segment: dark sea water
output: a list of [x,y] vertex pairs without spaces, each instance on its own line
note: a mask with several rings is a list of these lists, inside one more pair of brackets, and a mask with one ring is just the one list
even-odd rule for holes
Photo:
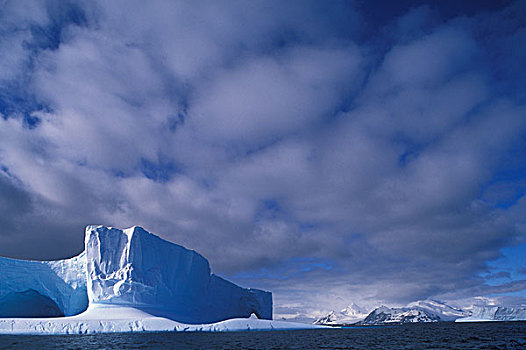
[[526,322],[470,323],[453,323],[446,322],[431,324],[412,324],[396,326],[359,327],[339,329],[251,332],[211,333],[128,333],[87,335],[45,336],[12,336],[0,335],[0,349],[205,349],[526,349]]

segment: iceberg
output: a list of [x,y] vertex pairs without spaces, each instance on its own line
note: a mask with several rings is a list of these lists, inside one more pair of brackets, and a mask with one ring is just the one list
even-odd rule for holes
[[132,306],[158,316],[167,317],[184,323],[210,323],[236,317],[248,317],[253,313],[263,319],[272,319],[272,293],[259,290],[242,288],[211,273],[208,261],[196,252],[166,241],[137,226],[123,230],[101,226],[90,226],[86,229],[85,250],[86,254],[87,292],[90,305],[111,305]]
[[266,291],[242,288],[212,273],[207,259],[196,252],[165,240],[137,226],[122,230],[103,226],[87,226],[85,234],[85,251],[73,258],[55,261],[26,261],[0,257],[0,333],[51,334],[138,331],[214,331],[312,328],[308,325],[272,320],[272,294]]

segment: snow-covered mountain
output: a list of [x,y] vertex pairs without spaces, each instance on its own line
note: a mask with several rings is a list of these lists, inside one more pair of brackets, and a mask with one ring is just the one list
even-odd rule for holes
[[360,322],[360,324],[408,323],[421,322],[454,321],[453,320],[471,315],[469,311],[462,310],[451,306],[439,301],[427,299],[413,302],[402,308],[391,308],[384,306],[378,308],[367,314],[365,310],[353,304],[339,312],[331,311],[328,315],[321,317],[314,321],[314,324],[335,326],[349,324],[354,324]]
[[388,324],[410,323],[429,322],[436,322],[441,321],[440,317],[432,312],[417,308],[390,308],[385,306],[381,306],[370,313],[361,323],[365,325]]
[[333,325],[331,326],[353,324],[361,321],[365,319],[368,315],[367,311],[356,304],[352,303],[347,307],[343,309],[338,312],[332,311],[327,315],[323,317],[317,319],[312,323],[319,325]]
[[442,321],[453,321],[456,319],[469,316],[471,313],[467,311],[453,307],[442,302],[430,299],[426,300],[422,300],[411,303],[406,306],[409,308],[415,308],[425,310],[429,312],[433,313],[439,316]]
[[511,307],[497,306],[474,306],[472,310],[471,316],[462,318],[456,319],[456,322],[466,322],[489,321],[522,321],[526,320],[526,307],[524,306]]

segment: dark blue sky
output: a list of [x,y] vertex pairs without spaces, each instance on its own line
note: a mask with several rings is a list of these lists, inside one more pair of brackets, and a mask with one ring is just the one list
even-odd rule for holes
[[462,305],[485,300],[506,303],[524,303],[526,284],[526,198],[526,2],[519,1],[227,1],[223,2],[115,1],[6,1],[0,12],[0,254],[18,258],[51,259],[74,255],[83,248],[83,228],[90,223],[126,227],[136,224],[206,255],[216,272],[241,284],[273,290],[277,315],[311,317],[355,302],[368,307],[383,303],[399,305],[418,299],[435,298]]

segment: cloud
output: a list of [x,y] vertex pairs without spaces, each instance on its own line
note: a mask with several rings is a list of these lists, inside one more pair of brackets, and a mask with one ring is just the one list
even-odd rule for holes
[[[208,256],[215,271],[244,285],[273,290],[278,313],[313,315],[354,302],[372,306],[379,302],[399,304],[428,297],[462,300],[472,296],[515,292],[524,289],[521,279],[490,286],[482,275],[504,247],[524,243],[524,162],[526,126],[521,45],[525,28],[514,14],[523,9],[519,1],[503,9],[444,20],[438,7],[424,6],[407,9],[401,17],[393,17],[374,32],[363,31],[368,12],[349,3],[289,2],[199,2],[192,5],[176,2],[32,3],[31,11],[21,11],[11,2],[3,14],[0,43],[5,60],[0,69],[0,131],[1,255],[29,258],[61,258],[82,250],[83,226],[95,223],[124,227],[137,224]],[[491,26],[493,35],[483,35]]]
[[264,144],[285,137],[289,134],[308,128],[328,114],[337,107],[340,100],[352,90],[352,86],[359,84],[360,53],[353,47],[343,49],[335,48],[299,46],[281,54],[259,57],[247,60],[243,66],[227,69],[218,73],[209,84],[204,83],[200,90],[192,100],[194,107],[189,110],[189,126],[194,128],[199,138],[215,144],[238,144],[251,146]]

